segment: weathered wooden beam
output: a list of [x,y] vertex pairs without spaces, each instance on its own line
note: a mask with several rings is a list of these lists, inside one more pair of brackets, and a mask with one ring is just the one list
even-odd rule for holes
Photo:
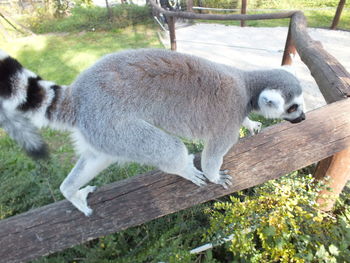
[[244,189],[260,184],[316,162],[350,146],[350,99],[334,103],[308,113],[305,121],[298,124],[291,124],[286,122],[267,128],[257,135],[249,138],[242,139],[227,155],[224,160],[223,169],[229,169],[234,178],[232,187],[226,190],[217,185],[209,184],[205,187],[199,187],[175,175],[167,175],[159,171],[155,171],[110,184],[101,188],[89,198],[89,203],[94,210],[94,214],[90,217],[86,217],[66,201],[61,201],[0,221],[0,262],[15,262],[26,261],[61,250],[86,241],[144,223],[156,218]]
[[296,12],[294,11],[282,12],[278,13],[258,14],[247,15],[235,14],[231,14],[225,15],[221,14],[199,14],[191,12],[183,11],[169,11],[162,8],[157,5],[154,0],[149,0],[149,2],[153,8],[167,16],[172,16],[181,18],[192,19],[216,20],[255,20],[276,19],[289,18]]
[[291,25],[292,38],[295,44],[298,53],[305,64],[306,64],[319,87],[326,101],[329,103],[343,99],[350,96],[350,75],[342,65],[330,54],[323,48],[321,43],[312,39],[307,32],[306,19],[302,12],[297,12],[292,16]]
[[[306,20],[302,13],[298,12],[293,15],[291,22],[292,37],[296,46],[296,48],[301,58],[310,70],[322,93],[327,103],[331,103],[335,101],[341,100],[350,96],[350,74],[339,62],[322,47],[321,43],[312,40],[307,33]],[[350,162],[350,150],[347,149],[342,152],[338,153],[331,157],[319,162],[315,172],[315,177],[319,180],[330,177],[327,185],[332,191],[325,190],[320,192],[317,202],[324,206],[321,208],[325,211],[331,210],[335,201],[335,197],[339,196],[350,177],[350,171],[347,166]],[[323,116],[327,119],[332,117],[330,114]],[[332,197],[327,200],[324,196]]]
[[346,0],[340,0],[338,4],[336,12],[332,22],[332,24],[330,28],[333,30],[335,30],[337,28],[341,15],[342,12],[345,5]]

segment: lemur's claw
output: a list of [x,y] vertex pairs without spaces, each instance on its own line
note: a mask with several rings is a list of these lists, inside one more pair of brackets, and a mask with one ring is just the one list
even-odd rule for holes
[[232,185],[231,179],[232,181],[232,176],[228,175],[229,170],[222,170],[224,171],[220,171],[219,174],[220,176],[214,181],[212,182],[214,183],[222,185],[225,189],[229,189],[227,188]]
[[193,165],[194,164],[190,164],[186,173],[182,174],[181,176],[189,180],[195,184],[199,186],[203,186],[207,184],[206,182],[206,178],[204,175],[204,173],[196,169]]
[[93,210],[91,208],[87,207],[87,209],[86,207],[83,213],[85,214],[85,216],[89,217],[93,214]]

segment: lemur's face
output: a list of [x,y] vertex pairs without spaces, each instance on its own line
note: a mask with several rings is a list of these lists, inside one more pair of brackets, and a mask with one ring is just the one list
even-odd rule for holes
[[284,107],[284,112],[281,117],[285,120],[289,121],[292,123],[298,123],[304,120],[305,120],[304,107],[304,102],[303,95],[301,94],[293,99],[293,100]]
[[258,104],[260,109],[260,113],[267,118],[277,118],[286,120],[292,123],[298,123],[305,120],[304,107],[304,101],[302,93],[291,97],[287,103],[281,91],[277,89],[265,89],[260,95],[258,100]]

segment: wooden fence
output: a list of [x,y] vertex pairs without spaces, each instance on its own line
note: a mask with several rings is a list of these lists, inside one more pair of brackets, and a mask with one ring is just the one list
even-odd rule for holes
[[[187,3],[187,9],[188,11],[197,10],[201,11],[201,10],[222,11],[240,11],[241,14],[246,14],[247,10],[248,0],[241,0],[241,8],[239,9],[226,9],[212,8],[194,7],[193,4],[193,0],[188,0]],[[330,29],[336,29],[338,25],[340,18],[346,2],[346,0],[340,0],[337,7],[336,12],[333,19],[331,24]],[[275,9],[250,9],[250,11],[285,11],[287,10]],[[334,9],[332,8],[307,8],[303,10],[317,10]],[[245,25],[245,20],[241,20],[241,26],[244,27]]]
[[[291,22],[286,43],[286,51],[297,51],[310,70],[329,104],[307,114],[307,119],[299,124],[281,123],[265,129],[256,136],[242,139],[224,158],[223,169],[229,169],[233,177],[233,185],[225,190],[221,186],[210,184],[205,187],[199,187],[177,176],[155,171],[140,175],[102,187],[88,199],[95,213],[90,217],[86,217],[65,200],[26,212],[0,221],[0,262],[22,262],[53,253],[98,237],[116,232],[160,217],[244,189],[260,184],[334,155],[323,166],[323,171],[329,172],[332,167],[339,167],[339,160],[349,160],[349,154],[346,149],[350,148],[350,102],[347,98],[350,94],[350,75],[338,61],[322,48],[321,44],[312,40],[307,33],[305,17],[301,12],[292,12],[257,15],[221,15],[195,14],[191,12],[170,12],[155,6],[154,0],[150,0],[151,5],[171,18],[178,17],[202,19],[237,20],[289,18]],[[343,171],[347,181],[349,175]],[[284,63],[290,63],[285,57]],[[200,163],[197,156],[196,164]],[[336,183],[338,177],[334,176]]]

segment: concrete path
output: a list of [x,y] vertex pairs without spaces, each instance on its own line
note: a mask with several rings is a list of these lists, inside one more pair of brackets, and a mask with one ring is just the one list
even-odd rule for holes
[[[238,68],[248,70],[270,68],[275,68],[280,66],[287,34],[287,27],[264,28],[228,26],[217,24],[208,24],[200,23],[191,26],[176,28],[177,51],[196,55],[217,62],[234,66]],[[315,40],[321,41],[325,49],[338,59],[338,60],[350,72],[350,32],[338,31],[333,31],[322,29],[312,29],[308,29],[311,37]],[[304,90],[306,109],[309,110],[325,105],[325,102],[317,86],[308,69],[298,56],[296,56],[294,63],[297,76],[301,82]],[[169,39],[167,35],[162,40],[165,45],[169,47]]]

